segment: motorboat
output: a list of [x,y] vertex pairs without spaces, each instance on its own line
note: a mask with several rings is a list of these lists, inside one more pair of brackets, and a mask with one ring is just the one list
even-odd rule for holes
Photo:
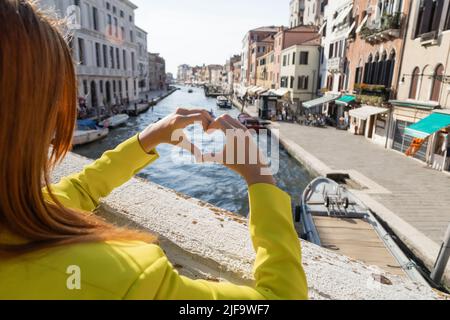
[[77,120],[77,128],[74,133],[72,142],[73,146],[77,146],[82,145],[96,141],[105,138],[109,133],[109,128],[101,128],[97,126],[95,120]]
[[249,115],[250,114],[245,113],[241,113],[238,117],[239,122],[244,125],[247,129],[252,130],[256,130],[254,131],[258,132],[263,129],[266,129],[266,127],[264,123],[263,123],[258,119]]
[[312,181],[305,189],[301,197],[300,206],[296,207],[295,214],[296,228],[301,238],[317,245],[340,253],[351,258],[379,268],[392,274],[403,276],[407,275],[416,282],[425,282],[415,263],[405,255],[390,233],[388,233],[383,225],[369,208],[343,184],[340,184],[334,180],[342,181],[332,176],[335,180],[325,177],[320,177]]
[[220,108],[229,109],[233,108],[232,107],[231,103],[227,97],[223,96],[219,96],[218,98],[217,96],[217,106]]
[[103,121],[99,123],[99,126],[106,128],[115,128],[125,124],[129,119],[130,117],[126,114],[119,114],[108,118]]

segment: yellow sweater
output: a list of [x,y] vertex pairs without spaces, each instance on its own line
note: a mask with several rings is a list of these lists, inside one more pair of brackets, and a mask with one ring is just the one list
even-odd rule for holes
[[[214,299],[307,299],[307,284],[301,261],[300,243],[292,222],[290,199],[288,195],[274,186],[265,184],[259,184],[249,187],[250,215],[250,233],[257,254],[254,269],[255,287],[239,286],[227,283],[218,283],[191,279],[178,275],[160,247],[139,242],[114,242],[82,244],[43,250],[0,262],[0,299],[191,299],[195,300]],[[63,179],[51,188],[65,206],[90,211],[97,207],[100,199],[106,196],[115,188],[123,184],[139,171],[159,157],[155,151],[150,154],[144,152],[135,136],[122,144],[112,151],[106,152],[101,158],[85,168],[82,172]],[[9,233],[0,231],[0,243],[13,243],[21,240]]]

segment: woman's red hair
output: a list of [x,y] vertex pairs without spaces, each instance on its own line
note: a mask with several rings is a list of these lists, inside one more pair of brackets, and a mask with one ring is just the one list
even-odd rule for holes
[[0,0],[0,192],[0,226],[5,227],[14,234],[27,240],[28,244],[17,246],[0,245],[0,254],[13,254],[50,246],[75,243],[111,240],[140,240],[148,242],[155,242],[155,236],[114,227],[94,215],[64,208],[52,194],[52,203],[45,201],[41,186],[50,187],[49,171],[70,151],[76,116],[76,100],[77,94],[75,70],[70,50],[62,34],[59,22],[39,11],[31,1],[21,0]]

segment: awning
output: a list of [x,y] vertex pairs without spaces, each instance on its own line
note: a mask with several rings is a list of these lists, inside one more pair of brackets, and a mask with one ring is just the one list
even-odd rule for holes
[[340,97],[337,95],[325,95],[323,97],[309,101],[303,103],[303,107],[309,109],[318,106],[322,105],[329,102],[334,101]]
[[347,8],[340,12],[334,21],[334,24],[335,26],[341,24],[350,13],[351,12],[353,8],[353,4],[347,7]]
[[420,139],[424,139],[437,132],[445,128],[450,127],[450,114],[440,113],[435,112],[426,118],[410,126],[405,129],[405,134]]
[[319,34],[323,34],[322,33],[327,24],[327,21],[325,21],[320,28],[318,32]]
[[250,94],[255,94],[257,89],[258,89],[260,88],[256,86],[252,86],[250,87],[249,87],[247,92]]
[[354,21],[351,26],[347,32],[346,37],[348,38],[352,32],[356,25],[356,21]]
[[354,96],[349,95],[345,95],[340,98],[336,100],[336,104],[340,105],[347,106],[352,103],[356,101],[356,97]]
[[438,102],[428,101],[421,101],[409,99],[405,100],[391,100],[388,102],[395,106],[413,108],[432,110],[437,108],[440,106]]
[[256,91],[257,96],[258,95],[259,95],[267,91],[268,91],[268,89],[261,87]]
[[370,117],[374,115],[385,113],[389,110],[389,109],[370,106],[363,106],[363,107],[352,110],[350,110],[349,115],[352,117],[357,118],[362,120],[366,120]]
[[368,20],[369,16],[367,13],[366,15],[362,21],[361,22],[361,23],[356,30],[356,33],[360,33],[363,27],[364,27]]
[[283,88],[282,88],[275,90],[276,89],[272,89],[267,93],[271,94],[281,97],[282,97],[289,93],[289,89]]

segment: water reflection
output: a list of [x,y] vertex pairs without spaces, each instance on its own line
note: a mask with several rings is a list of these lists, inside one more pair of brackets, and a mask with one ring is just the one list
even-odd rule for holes
[[[213,204],[217,206],[246,216],[248,212],[247,193],[247,186],[241,177],[223,166],[212,164],[196,164],[185,161],[172,161],[172,154],[180,150],[170,145],[162,145],[157,148],[160,155],[160,159],[141,172],[139,176],[166,187]],[[186,87],[181,89],[161,102],[155,107],[154,111],[150,111],[136,118],[131,118],[126,126],[112,130],[106,139],[84,146],[76,148],[74,152],[93,159],[100,157],[103,152],[113,148],[126,139],[143,130],[146,126],[175,111],[177,107],[192,108],[203,108],[211,111],[217,116],[227,113],[234,117],[238,117],[239,111],[235,109],[229,110],[222,110],[216,107],[215,99],[206,98],[201,89],[195,87],[193,93],[189,94]],[[276,177],[278,186],[290,194],[294,203],[298,203],[299,196],[311,178],[308,172],[293,159],[281,148],[279,156],[279,171]],[[210,137],[210,142],[205,144],[203,150],[213,151],[220,151],[222,147],[219,139]],[[202,132],[193,126],[186,129],[188,136],[193,137],[198,141]],[[270,148],[268,152],[271,159]],[[183,157],[189,157],[185,153]],[[262,139],[267,139],[263,135]]]

